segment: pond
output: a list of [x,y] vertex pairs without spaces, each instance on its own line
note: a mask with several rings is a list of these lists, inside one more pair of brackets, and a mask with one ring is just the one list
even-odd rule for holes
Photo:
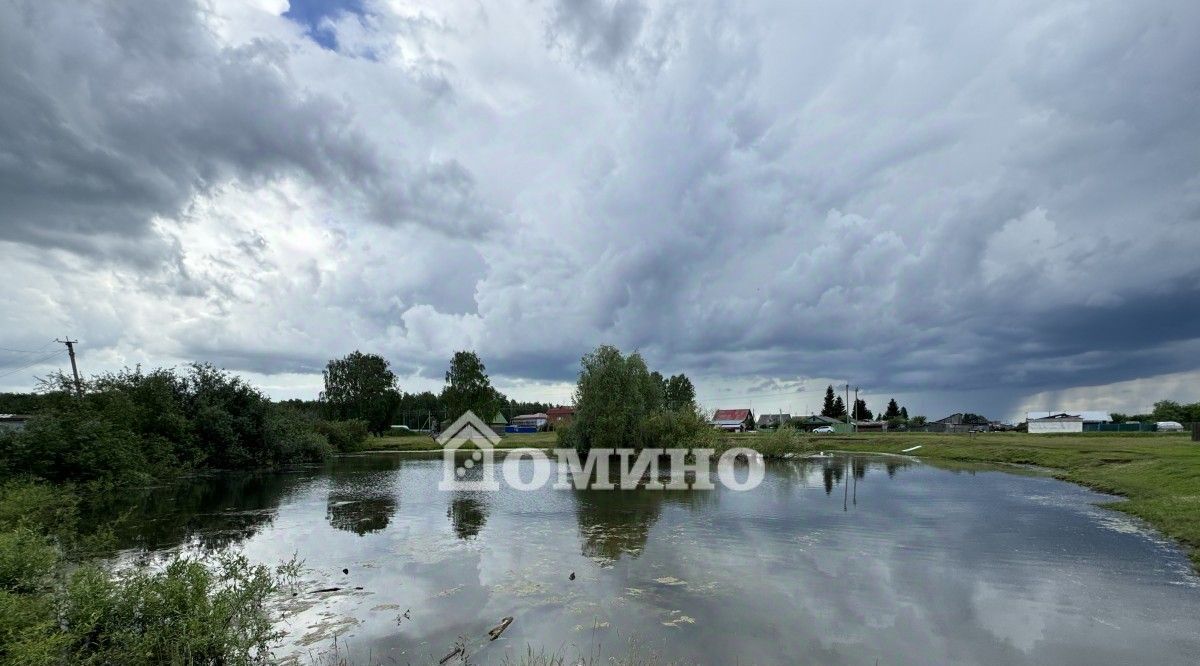
[[[440,492],[441,458],[407,454],[374,454],[341,458],[328,466],[273,474],[217,476],[153,490],[138,499],[123,539],[127,557],[237,549],[257,561],[276,564],[298,554],[307,567],[297,595],[281,602],[288,612],[278,656],[312,664],[338,639],[339,655],[355,663],[436,663],[460,640],[467,642],[471,663],[520,663],[530,645],[569,659],[658,654],[660,663],[749,664],[1194,664],[1200,655],[1200,584],[1181,551],[1128,517],[1095,505],[1113,499],[1042,475],[993,468],[945,469],[907,459],[847,456],[768,463],[765,481],[752,491],[577,491]],[[507,615],[516,619],[498,641],[487,642],[485,633]]]

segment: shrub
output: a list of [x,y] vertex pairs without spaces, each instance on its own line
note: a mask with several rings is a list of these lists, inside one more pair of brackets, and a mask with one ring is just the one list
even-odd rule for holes
[[63,630],[69,639],[71,664],[186,664],[209,663],[248,664],[267,661],[269,644],[277,637],[265,604],[268,597],[277,587],[277,580],[265,566],[251,564],[243,555],[227,555],[211,566],[197,560],[177,559],[158,572],[136,567],[113,576],[99,567],[84,567],[71,576],[61,607]]
[[362,449],[368,435],[368,423],[360,418],[340,421],[317,420],[315,424],[315,431],[325,436],[334,450],[341,452],[350,452]]
[[275,634],[266,604],[269,595],[277,589],[283,569],[275,574],[239,555],[224,556],[212,562],[178,558],[159,571],[138,564],[114,574],[103,567],[70,561],[71,550],[63,545],[81,541],[73,531],[77,524],[75,495],[66,489],[16,480],[0,486],[0,662],[27,664],[246,664],[267,662]]
[[23,430],[12,437],[0,455],[4,460],[3,466],[8,473],[30,474],[51,480],[144,482],[149,479],[148,463],[141,449],[141,439],[125,424],[90,403],[76,402],[59,409],[46,412],[31,419]]
[[263,450],[267,456],[266,465],[281,465],[293,462],[319,462],[329,457],[333,453],[328,438],[315,430],[312,421],[307,417],[291,407],[271,404],[267,415]]
[[804,448],[805,444],[799,430],[792,425],[782,425],[774,430],[762,432],[755,438],[755,448],[766,456],[777,456]]
[[558,448],[567,448],[571,449],[582,450],[579,440],[579,432],[575,425],[569,424],[564,424],[555,428],[557,444]]
[[63,663],[63,655],[69,644],[67,636],[59,630],[53,599],[48,595],[19,594],[0,589],[0,661],[16,664],[54,664]]
[[[0,442],[0,476],[31,475],[46,479],[119,484],[143,483],[195,467],[227,469],[269,467],[293,462],[321,461],[332,452],[327,436],[314,430],[313,420],[290,406],[277,405],[241,379],[209,365],[193,364],[182,371],[164,370],[145,372],[139,368],[99,376],[87,382],[84,395],[79,399],[67,392],[72,382],[62,375],[47,382],[54,395],[21,432],[4,435]],[[354,446],[358,425],[347,425],[335,433],[341,446]]]
[[58,551],[49,539],[27,528],[20,528],[15,530],[0,532],[0,588],[11,593],[32,593],[41,591],[49,585],[49,577],[58,564],[59,558]]
[[679,410],[667,410],[656,412],[647,417],[645,428],[647,446],[658,448],[713,448],[717,439],[717,434],[708,423],[704,415],[693,409],[681,409]]
[[70,490],[45,484],[22,480],[14,480],[0,484],[0,530],[6,531],[24,528],[61,540],[74,535],[78,519],[78,500]]

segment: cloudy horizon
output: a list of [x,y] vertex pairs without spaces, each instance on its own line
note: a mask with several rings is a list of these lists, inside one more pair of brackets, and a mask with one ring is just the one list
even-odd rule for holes
[[601,343],[641,352],[654,369],[693,376],[703,405],[798,413],[818,411],[826,384],[859,386],[873,410],[892,397],[931,420],[960,410],[1013,420],[1025,409],[1147,411],[1156,399],[1200,401],[1200,4],[1186,1],[964,3],[947,1],[718,3],[629,0],[294,0],[57,3],[18,0],[0,7],[0,255],[7,283],[0,338],[0,391],[30,391],[37,376],[69,366],[56,337],[78,338],[82,372],[209,361],[244,375],[276,398],[316,397],[325,360],[359,349],[388,357],[406,391],[437,390],[454,350],[476,349],[500,390],[522,399],[568,403],[579,357]]

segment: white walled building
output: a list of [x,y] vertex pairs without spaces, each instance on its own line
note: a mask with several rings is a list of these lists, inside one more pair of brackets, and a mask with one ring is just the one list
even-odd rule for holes
[[1084,420],[1083,416],[1063,413],[1049,415],[1039,418],[1027,418],[1028,432],[1032,434],[1067,433],[1083,433]]

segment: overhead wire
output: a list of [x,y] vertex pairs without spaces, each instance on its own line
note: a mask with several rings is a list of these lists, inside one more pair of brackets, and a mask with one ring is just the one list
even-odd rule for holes
[[49,346],[57,342],[54,340],[50,340],[39,349],[35,350],[27,350],[17,349],[0,346],[0,351],[5,351],[13,353],[34,354],[39,354],[44,353],[45,349]]
[[58,350],[16,368],[0,374],[0,378],[11,376],[27,369],[45,362],[61,354],[65,353],[65,350]]

